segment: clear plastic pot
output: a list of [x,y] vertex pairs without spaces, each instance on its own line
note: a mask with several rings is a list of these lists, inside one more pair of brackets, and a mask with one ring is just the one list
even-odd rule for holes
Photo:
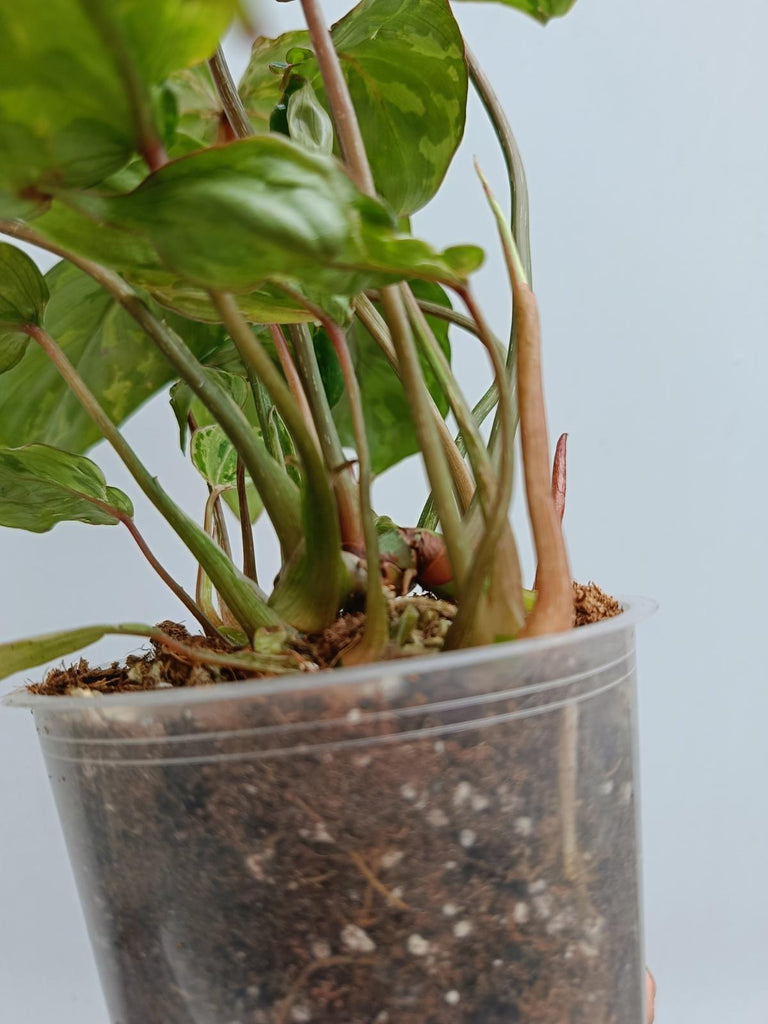
[[634,626],[653,609],[648,601],[632,600],[621,617],[552,638],[295,678],[100,697],[38,698],[18,694],[11,703],[33,709],[113,1024],[438,1024],[645,1024],[637,803]]

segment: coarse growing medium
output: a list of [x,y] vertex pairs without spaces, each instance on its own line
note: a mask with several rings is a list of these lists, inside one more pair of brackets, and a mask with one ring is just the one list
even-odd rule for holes
[[[253,673],[242,669],[195,664],[154,642],[144,656],[129,656],[124,664],[114,663],[105,667],[92,666],[84,659],[66,667],[50,669],[41,683],[30,684],[29,691],[39,695],[62,695],[90,692],[104,694],[148,690],[169,686],[180,687],[208,685],[253,677]],[[448,602],[425,596],[394,599],[390,606],[391,632],[396,633],[398,624],[408,608],[414,608],[418,615],[411,630],[409,643],[391,651],[393,656],[399,658],[439,652],[455,608]],[[297,652],[313,670],[336,667],[344,650],[363,634],[365,614],[353,612],[339,618],[320,634],[295,640]],[[575,626],[582,626],[621,614],[621,605],[593,583],[585,585],[574,583],[575,609]],[[225,647],[222,641],[188,633],[184,626],[171,622],[161,622],[158,626],[163,632],[189,645],[221,650]],[[475,804],[486,799],[481,795],[474,795]],[[436,808],[434,816],[438,823],[440,813]]]

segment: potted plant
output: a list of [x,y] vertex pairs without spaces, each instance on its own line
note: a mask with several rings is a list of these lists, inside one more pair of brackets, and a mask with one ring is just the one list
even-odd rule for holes
[[[466,48],[447,0],[364,0],[329,31],[316,0],[301,0],[307,28],[255,42],[250,66],[236,89],[218,43],[234,12],[234,0],[136,0],[112,6],[89,0],[30,2],[2,15],[0,231],[63,258],[44,278],[21,249],[0,243],[0,526],[44,532],[63,520],[123,527],[186,610],[189,624],[100,624],[0,645],[0,678],[73,653],[109,633],[147,638],[148,654],[105,669],[79,663],[53,671],[10,703],[33,708],[111,1013],[115,1022],[398,1022],[640,1022],[645,1017],[635,797],[634,627],[649,607],[573,586],[561,527],[565,498],[565,441],[561,438],[550,475],[537,308],[531,287],[525,179],[513,135],[484,72]],[[483,101],[504,153],[512,196],[509,221],[480,173],[498,228],[515,307],[507,344],[496,338],[475,298],[470,279],[483,254],[470,244],[439,252],[411,235],[409,217],[435,196],[462,136],[470,83]],[[180,508],[121,434],[120,423],[168,383],[182,443],[208,489],[201,523]],[[169,574],[140,531],[129,495],[110,486],[86,452],[104,436],[139,486],[200,566],[193,594]],[[418,450],[432,489],[419,524],[395,524],[371,504],[372,476]],[[517,427],[538,566],[535,585],[525,590],[509,518]],[[489,362],[489,394],[472,410],[451,370],[449,327],[469,332]],[[251,524],[261,514],[273,525],[283,564],[272,585],[260,577]],[[568,11],[573,0],[512,0],[541,21]]]

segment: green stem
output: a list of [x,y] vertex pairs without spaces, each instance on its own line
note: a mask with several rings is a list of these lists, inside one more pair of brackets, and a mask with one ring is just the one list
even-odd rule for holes
[[249,637],[260,627],[279,625],[281,620],[264,601],[252,582],[242,575],[204,531],[180,509],[146,468],[128,443],[114,425],[74,367],[52,337],[40,327],[30,324],[22,328],[43,350],[54,365],[73,394],[114,449],[146,496],[174,530],[206,572]]
[[258,379],[251,367],[245,366],[246,372],[252,392],[258,420],[264,442],[270,455],[284,467],[284,459],[278,431],[274,421],[274,408],[263,385]]
[[322,322],[331,339],[340,364],[348,396],[358,459],[359,516],[363,527],[367,575],[366,602],[366,621],[362,640],[354,650],[345,654],[345,663],[352,664],[374,661],[380,657],[388,640],[389,629],[387,601],[381,584],[379,543],[375,513],[372,508],[371,484],[372,476],[370,452],[367,438],[361,393],[354,366],[344,332],[331,318],[323,317]]
[[[490,356],[500,398],[502,453],[500,472],[494,503],[484,534],[474,554],[473,570],[446,639],[446,647],[450,649],[462,646],[471,641],[478,617],[478,609],[482,608],[481,597],[488,578],[492,576],[498,547],[508,521],[514,478],[514,463],[513,456],[516,427],[515,416],[505,364],[470,289],[465,287],[458,291],[477,326],[479,334]],[[514,578],[500,580],[498,584],[517,596],[517,604],[509,610],[513,613],[503,628],[503,635],[508,637],[516,635],[523,625],[522,584],[519,562],[510,530],[505,544],[510,555],[505,566],[506,574],[512,573]]]
[[258,584],[254,539],[247,493],[247,488],[245,466],[242,460],[238,455],[237,464],[237,482],[238,504],[240,520],[243,552],[243,568],[244,574]]
[[528,281],[532,281],[530,239],[530,207],[526,175],[520,151],[503,107],[488,78],[472,51],[467,46],[466,53],[468,67],[473,85],[487,113],[502,150],[509,178],[511,211],[510,224]]
[[208,62],[215,87],[232,130],[237,138],[246,138],[254,134],[252,125],[233,80],[221,46],[219,46]]
[[205,369],[174,331],[154,316],[133,290],[119,275],[95,263],[48,242],[20,222],[0,221],[0,232],[25,241],[62,257],[88,274],[110,294],[142,328],[180,376],[212,414],[243,459],[277,533],[286,557],[295,551],[303,539],[303,529],[297,488],[269,452],[231,396]]
[[297,408],[302,415],[307,431],[319,446],[319,441],[310,407],[302,380],[297,370],[281,326],[276,324],[270,324],[269,329],[281,367]]
[[153,115],[148,91],[131,57],[121,33],[109,15],[109,5],[102,0],[80,0],[80,4],[93,25],[114,62],[122,81],[128,101],[134,126],[137,147],[152,172],[156,170],[168,161]]
[[[382,303],[401,373],[401,377],[414,419],[417,437],[436,502],[458,592],[460,592],[469,568],[469,553],[452,489],[450,470],[432,418],[429,393],[423,378],[416,348],[399,291],[395,285],[382,289]],[[302,5],[315,55],[321,72],[340,146],[351,177],[361,191],[375,197],[376,191],[359,124],[340,62],[324,19],[319,0],[302,0]]]
[[312,414],[320,445],[327,467],[331,473],[338,506],[342,541],[345,548],[360,553],[365,543],[362,526],[356,502],[356,488],[350,465],[344,453],[324,387],[311,334],[306,324],[289,325],[289,331],[298,367]]
[[336,503],[319,450],[296,405],[289,389],[264,348],[251,329],[231,295],[211,291],[211,297],[243,360],[250,365],[263,384],[294,441],[304,469],[304,517],[306,556],[298,558],[286,568],[269,602],[296,627],[309,631],[323,628],[336,617],[346,580],[346,572],[341,557],[341,540]]
[[461,431],[459,435],[464,441],[477,485],[480,503],[486,518],[496,489],[496,481],[491,460],[477,425],[473,419],[471,409],[457,382],[450,365],[433,332],[418,302],[408,288],[402,288],[403,296],[411,321],[430,365],[444,391]]
[[[470,505],[474,495],[475,485],[464,459],[446,424],[440,411],[430,394],[429,399],[430,411],[448,463],[459,507],[462,513],[466,512]],[[400,368],[387,325],[367,297],[362,295],[355,299],[355,311],[360,321],[379,346],[387,359],[394,373],[401,379]],[[433,530],[437,527],[437,516],[435,516]]]
[[457,596],[461,597],[470,568],[470,556],[459,513],[454,497],[450,472],[430,408],[430,398],[424,379],[411,330],[397,289],[386,288],[382,293],[382,302],[401,373],[401,379],[411,410],[417,438],[425,465],[446,545],[456,587]]
[[[532,279],[530,236],[530,206],[526,175],[519,148],[503,107],[489,80],[474,54],[467,47],[466,56],[471,79],[487,113],[503,154],[507,170],[510,193],[510,213],[509,226],[522,262],[523,275],[529,283]],[[515,313],[513,309],[507,357],[508,378],[513,382],[517,381],[516,364],[516,336]],[[492,453],[496,450],[500,424],[497,412],[491,431],[489,447]],[[487,402],[489,396],[485,395],[480,402]]]

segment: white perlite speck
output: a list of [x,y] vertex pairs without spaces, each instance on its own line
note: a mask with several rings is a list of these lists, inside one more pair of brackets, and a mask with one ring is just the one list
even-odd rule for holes
[[445,752],[445,743],[441,740],[439,740],[434,743],[434,749],[436,753],[441,754]]
[[530,837],[533,831],[533,822],[531,818],[526,816],[522,816],[515,819],[514,824],[514,829],[517,834],[525,838]]
[[446,814],[439,808],[433,808],[427,813],[426,818],[427,822],[432,826],[438,828],[447,826],[449,824],[449,820]]
[[341,938],[344,948],[351,952],[367,953],[376,950],[376,944],[364,930],[357,925],[351,924],[342,929]]
[[442,906],[442,912],[445,916],[450,917],[456,916],[459,912],[459,907],[454,903],[447,903]]
[[311,1020],[311,1012],[308,1006],[304,1004],[296,1004],[291,1011],[291,1020],[297,1024],[308,1024]]
[[547,887],[547,882],[541,878],[529,884],[528,890],[531,895],[537,895],[543,893]]
[[464,938],[471,934],[473,930],[473,926],[471,922],[467,920],[463,920],[456,923],[453,928],[454,935],[458,938]]
[[380,857],[380,865],[383,870],[388,870],[398,865],[404,859],[404,853],[400,850],[393,849],[386,852]]
[[323,960],[328,959],[331,955],[331,946],[326,940],[317,940],[311,944],[311,950],[313,957],[317,960]]
[[403,799],[412,802],[416,800],[418,796],[418,792],[415,787],[410,784],[404,784],[401,788],[400,792]]
[[471,829],[463,829],[460,834],[460,843],[463,848],[468,849],[472,847],[475,843],[478,835]]
[[471,784],[465,781],[461,781],[456,787],[453,793],[453,802],[455,806],[459,807],[464,805],[470,801],[472,794],[472,788]]
[[360,722],[363,716],[361,710],[358,708],[351,708],[347,713],[346,717],[347,721],[351,724],[356,724]]
[[602,795],[607,796],[611,795],[614,789],[614,783],[612,779],[608,779],[599,786],[599,791]]
[[513,916],[514,920],[517,925],[523,925],[529,922],[530,918],[530,909],[527,903],[523,902],[518,902],[515,906]]
[[330,834],[324,822],[318,821],[315,825],[313,838],[315,842],[329,844],[333,844],[334,840]]
[[415,956],[426,956],[430,950],[430,945],[429,941],[419,934],[412,934],[407,941],[407,946],[408,952]]
[[478,813],[482,812],[488,809],[490,805],[490,799],[483,794],[477,793],[471,797],[471,805],[473,810]]
[[445,994],[445,1002],[449,1005],[454,1006],[459,1003],[461,998],[460,993],[456,990],[451,990]]

